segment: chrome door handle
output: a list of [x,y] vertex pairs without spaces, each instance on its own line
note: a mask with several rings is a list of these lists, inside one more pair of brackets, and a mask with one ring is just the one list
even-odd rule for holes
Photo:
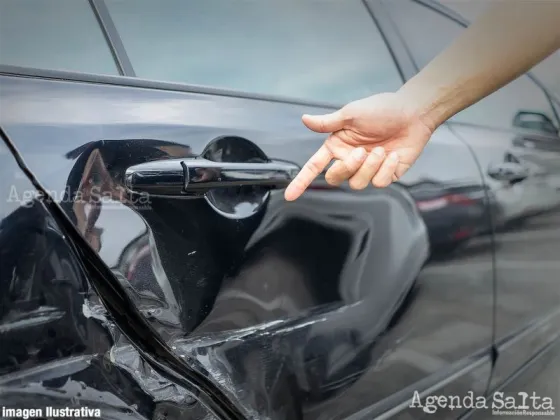
[[129,191],[137,193],[148,193],[153,195],[170,196],[201,195],[212,189],[239,186],[259,186],[271,188],[285,188],[298,173],[300,168],[293,163],[275,160],[261,163],[227,162],[220,162],[212,161],[202,158],[187,158],[153,161],[133,166],[127,169],[125,175],[125,185]]
[[517,183],[524,180],[529,176],[529,172],[527,168],[517,163],[505,162],[500,164],[490,165],[488,169],[488,175],[492,178],[501,181],[506,181],[512,183]]

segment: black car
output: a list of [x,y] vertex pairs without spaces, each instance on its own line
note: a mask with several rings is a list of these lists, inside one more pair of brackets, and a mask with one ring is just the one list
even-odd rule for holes
[[[321,176],[299,200],[288,203],[282,190],[325,139],[301,125],[301,114],[323,114],[353,99],[397,89],[462,31],[466,24],[457,14],[436,3],[421,1],[252,2],[169,0],[165,2],[108,0],[0,1],[0,129],[0,281],[0,404],[3,418],[22,418],[16,410],[34,409],[36,417],[85,417],[155,419],[321,419],[422,418],[427,412],[413,403],[416,395],[474,396],[492,401],[494,391],[523,389],[514,379],[536,371],[558,353],[560,324],[559,272],[560,216],[554,209],[530,217],[521,229],[496,230],[496,208],[507,209],[509,196],[494,191],[524,191],[527,172],[522,163],[504,162],[505,151],[518,148],[518,135],[557,143],[558,104],[530,73],[440,126],[418,161],[400,182],[386,188],[355,192],[345,185],[332,188]],[[431,223],[447,224],[447,214],[429,218],[411,187],[427,179],[441,186],[440,192],[458,208],[455,240],[481,231],[445,260],[431,260]],[[555,148],[529,148],[520,150],[528,161],[556,162],[560,154]],[[463,407],[438,407],[430,418],[447,419],[490,412]],[[546,116],[546,128],[514,118],[520,111]],[[550,163],[540,182],[553,184],[560,171]],[[452,185],[468,186],[468,191],[451,191]]]

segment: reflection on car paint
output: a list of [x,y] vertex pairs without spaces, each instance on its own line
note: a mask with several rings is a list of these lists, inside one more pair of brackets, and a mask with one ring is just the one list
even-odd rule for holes
[[[118,280],[147,322],[177,355],[198,362],[214,386],[249,413],[258,412],[257,417],[318,419],[330,414],[343,418],[361,409],[382,413],[389,397],[408,398],[406,387],[431,377],[442,369],[457,370],[465,360],[477,360],[476,376],[463,377],[446,387],[451,390],[469,388],[483,393],[490,370],[490,355],[484,352],[491,343],[491,261],[483,247],[474,255],[484,275],[477,280],[467,271],[448,271],[446,261],[427,261],[430,251],[430,226],[416,206],[411,185],[448,172],[432,167],[441,153],[464,172],[456,171],[463,186],[481,179],[474,161],[464,163],[465,147],[442,126],[416,166],[397,184],[387,189],[353,192],[345,188],[327,188],[321,179],[297,202],[286,204],[280,191],[271,193],[265,207],[254,216],[231,220],[211,209],[205,201],[151,197],[141,202],[121,188],[127,167],[151,160],[200,155],[212,140],[224,135],[238,136],[258,144],[267,157],[302,164],[322,139],[295,122],[303,112],[320,112],[296,106],[237,99],[135,89],[121,90],[115,95],[111,86],[3,78],[3,101],[26,101],[18,92],[31,82],[48,101],[38,126],[26,123],[29,116],[11,112],[2,116],[2,124],[13,137],[29,166],[49,191],[64,191],[60,205]],[[127,110],[140,100],[164,106],[172,95],[183,99],[172,106],[182,108],[183,122],[172,125],[146,115],[140,120]],[[108,119],[101,118],[103,137],[90,124],[59,113],[63,103],[76,105],[76,97],[91,96],[88,106],[112,114]],[[196,126],[196,111],[202,101],[217,121],[213,126]],[[141,357],[129,362],[124,350],[113,362],[135,367]],[[34,143],[38,133],[51,139],[48,151]],[[279,124],[272,117],[283,119],[281,137],[269,130]],[[227,156],[227,142],[213,159]],[[452,340],[460,329],[469,340]],[[229,109],[235,109],[236,121],[229,121]],[[147,377],[133,376],[141,386]],[[45,166],[45,153],[55,165]],[[107,94],[87,94],[101,88]],[[457,261],[462,254],[445,257]],[[226,193],[224,204],[232,203]]]
[[[176,418],[183,418],[186,408],[191,418],[208,418],[209,413],[190,392],[164,378],[152,368],[153,363],[147,363],[122,334],[123,324],[115,321],[115,311],[109,317],[83,268],[85,260],[76,255],[74,244],[60,227],[43,201],[44,191],[39,191],[38,198],[27,202],[13,205],[12,212],[5,215],[0,224],[0,249],[2,253],[0,268],[3,281],[11,274],[12,282],[2,281],[3,293],[1,333],[4,350],[0,356],[0,367],[2,374],[0,382],[2,405],[7,409],[23,407],[44,410],[50,406],[54,411],[82,407],[101,410],[104,418],[122,418],[123,413],[132,418],[153,418],[162,403],[175,411]],[[12,174],[22,174],[9,154],[3,153],[5,167],[12,169]],[[131,311],[125,307],[121,308],[130,316]],[[36,186],[27,183],[27,191]]]

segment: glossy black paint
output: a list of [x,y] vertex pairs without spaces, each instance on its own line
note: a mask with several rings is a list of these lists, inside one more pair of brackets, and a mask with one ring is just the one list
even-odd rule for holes
[[[185,94],[173,105],[181,107],[181,124],[156,121],[169,115],[161,110],[176,93],[137,89],[123,90],[109,86],[10,77],[2,79],[3,103],[17,103],[16,110],[29,107],[39,91],[49,104],[35,114],[4,113],[2,124],[39,180],[60,200],[63,209],[106,264],[118,272],[122,265],[114,257],[126,254],[134,261],[134,243],[147,245],[153,270],[135,275],[129,291],[134,302],[163,339],[179,353],[199,360],[215,383],[246,409],[273,418],[291,417],[320,418],[330,412],[342,417],[389,397],[407,387],[441,370],[449,369],[478,351],[488,352],[491,344],[491,300],[474,309],[478,296],[491,296],[492,281],[473,284],[465,281],[468,273],[452,273],[455,280],[450,284],[438,267],[429,265],[420,272],[429,255],[428,232],[405,183],[436,175],[430,166],[440,153],[462,162],[466,148],[443,127],[401,186],[363,192],[329,188],[320,182],[296,203],[284,203],[281,191],[272,191],[265,207],[252,217],[239,219],[226,218],[204,200],[151,197],[146,201],[127,195],[123,180],[127,169],[142,162],[202,154],[214,138],[229,134],[253,140],[270,159],[279,159],[301,165],[322,140],[294,122],[300,113],[320,111],[278,104],[237,99]],[[440,342],[450,340],[458,322],[477,322],[467,342],[456,346]],[[94,115],[99,124],[86,123],[60,110],[87,97],[82,114],[87,120]],[[200,127],[188,122],[201,119],[193,112],[201,107],[201,101],[221,124]],[[491,367],[488,359],[479,378],[458,381],[461,386],[483,390]],[[152,104],[161,113],[139,119],[130,112],[141,100]],[[222,199],[223,206],[237,207],[235,200],[245,201],[246,193],[242,191]],[[465,165],[467,178],[479,179],[475,160]],[[439,339],[431,336],[443,317],[447,321]],[[33,138],[39,133],[50,140],[47,147],[37,144]],[[35,94],[28,102],[22,94],[32,83]],[[131,141],[159,132],[161,140]],[[41,115],[42,121],[30,125],[25,119]],[[430,366],[420,360],[425,355],[435,358]],[[298,142],[298,149],[289,146],[287,138]],[[237,113],[235,120],[226,120],[229,112]],[[49,166],[38,164],[48,154]],[[110,141],[97,138],[100,129]],[[234,143],[221,146],[226,149],[240,147]],[[90,111],[108,109],[105,116]],[[284,114],[284,123],[271,123]],[[118,226],[105,225],[118,218]],[[395,379],[387,384],[387,374]]]
[[[95,272],[95,256],[88,259],[87,254],[93,252],[88,246],[78,245],[73,240],[83,241],[76,231],[65,229],[64,218],[52,217],[58,210],[53,203],[38,195],[24,202],[6,201],[2,209],[4,216],[0,225],[2,283],[2,350],[0,354],[0,368],[2,372],[0,398],[3,408],[43,409],[48,406],[58,409],[86,407],[92,410],[100,410],[105,418],[154,418],[164,402],[173,405],[193,405],[196,401],[183,389],[158,374],[121,333],[128,328],[116,328],[115,321],[122,327],[126,325],[119,317],[119,312],[131,322],[134,318],[134,307],[121,299],[119,309],[108,314],[105,308],[113,306],[107,301],[118,297],[115,292],[103,293],[104,298],[100,299],[92,283],[99,285],[99,271]],[[0,149],[6,183],[2,183],[2,194],[8,193],[6,187],[18,186],[32,192],[36,187],[16,163],[2,133]],[[205,418],[207,412],[202,408],[192,408],[195,418]],[[136,339],[135,344],[146,343],[146,339]],[[118,289],[113,280],[112,289]]]
[[[512,229],[500,190],[490,189],[480,141],[481,128],[450,124],[439,129],[416,164],[399,183],[383,190],[350,191],[347,187],[331,188],[320,178],[300,200],[289,204],[269,185],[230,185],[211,190],[201,197],[131,193],[126,174],[135,168],[201,158],[214,162],[237,163],[279,161],[290,167],[302,166],[324,139],[301,126],[300,114],[327,112],[329,107],[245,95],[111,78],[81,81],[79,76],[50,71],[49,77],[22,77],[14,71],[0,76],[0,123],[10,141],[0,148],[1,194],[0,257],[0,338],[9,345],[0,356],[2,404],[100,407],[105,418],[121,418],[124,412],[140,418],[231,418],[312,419],[392,417],[418,418],[418,410],[406,408],[413,393],[435,387],[446,395],[460,395],[468,391],[481,395],[514,372],[530,356],[555,338],[555,265],[551,263],[534,284],[531,307],[514,303],[526,294],[526,284],[500,274],[499,258],[520,254],[520,248],[497,245]],[[407,55],[402,41],[384,21],[382,26],[397,58]],[[519,213],[536,225],[556,217],[554,206],[536,212]],[[451,413],[439,411],[430,417],[448,419]],[[522,243],[533,234],[521,231],[517,239]],[[495,365],[493,345],[502,351]],[[400,67],[407,78],[410,61]],[[428,193],[418,186],[435,185]],[[552,234],[548,248],[558,243]],[[44,187],[47,198],[36,195]]]
[[428,228],[432,253],[445,252],[452,252],[472,238],[483,232],[490,233],[488,218],[488,207],[486,191],[480,184],[472,184],[460,185],[452,184],[448,185],[430,182],[421,182],[408,188],[416,203]]

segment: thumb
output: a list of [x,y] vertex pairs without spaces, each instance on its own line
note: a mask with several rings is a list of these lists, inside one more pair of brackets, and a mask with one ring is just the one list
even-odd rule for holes
[[313,115],[302,115],[302,120],[305,126],[311,130],[316,132],[323,133],[331,133],[342,129],[344,125],[344,119],[340,111],[337,111],[329,114],[311,116]]

